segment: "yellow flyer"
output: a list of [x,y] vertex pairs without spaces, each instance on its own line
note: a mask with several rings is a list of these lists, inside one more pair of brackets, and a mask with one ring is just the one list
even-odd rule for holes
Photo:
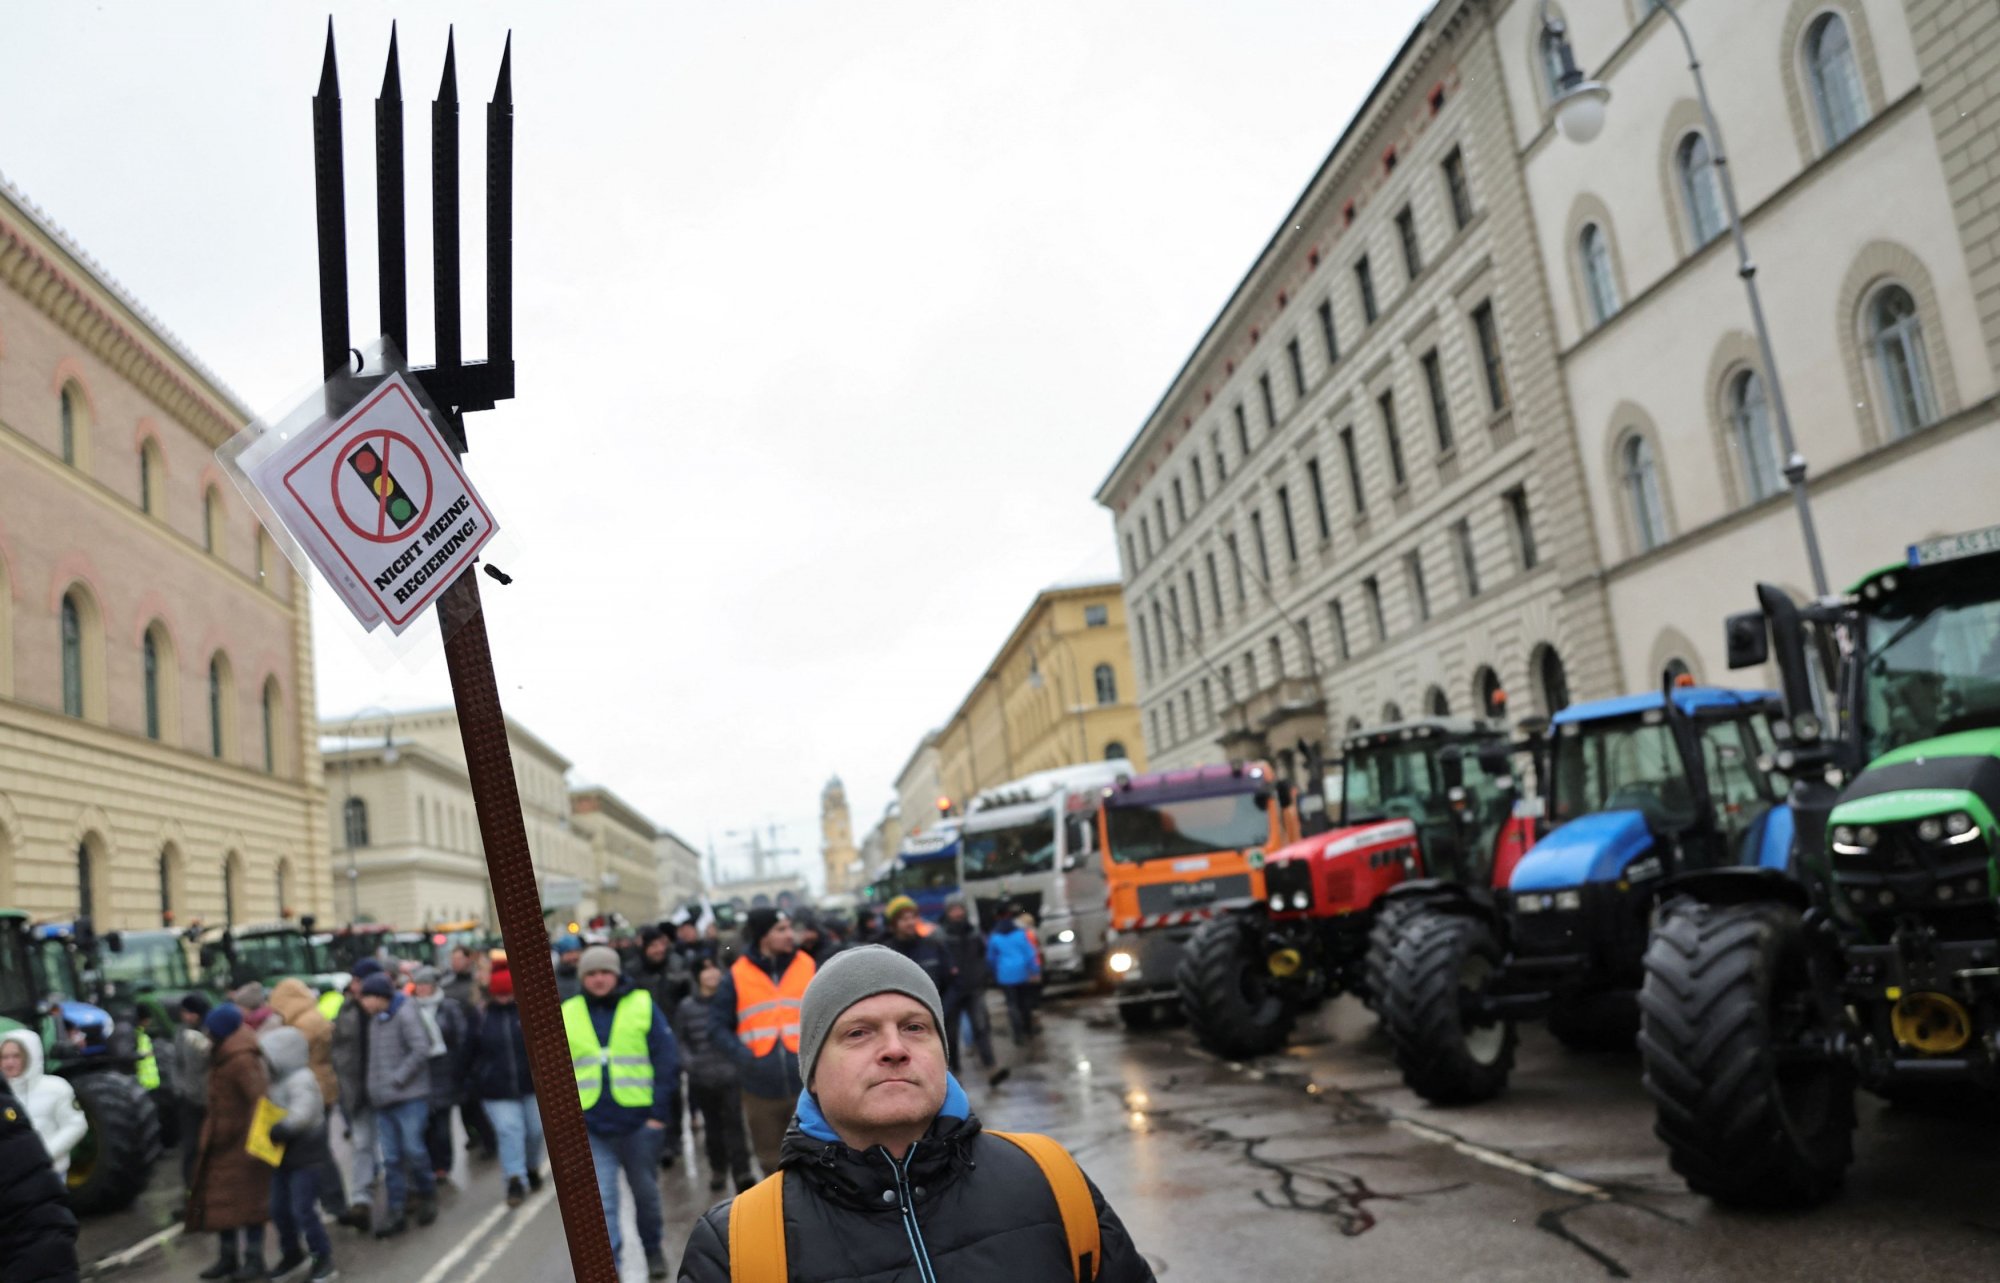
[[246,1152],[273,1167],[280,1165],[286,1146],[272,1137],[272,1127],[287,1116],[287,1111],[265,1098],[260,1098],[246,1142]]

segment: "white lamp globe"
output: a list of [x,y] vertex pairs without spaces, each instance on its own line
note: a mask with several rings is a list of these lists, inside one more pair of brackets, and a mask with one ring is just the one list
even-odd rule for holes
[[1557,127],[1564,136],[1573,142],[1581,144],[1594,140],[1603,129],[1610,92],[1601,81],[1585,81],[1562,94],[1553,104]]

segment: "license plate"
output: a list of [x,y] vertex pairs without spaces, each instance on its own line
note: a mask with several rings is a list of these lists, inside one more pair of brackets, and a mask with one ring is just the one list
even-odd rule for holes
[[1908,564],[1912,567],[1927,566],[1992,552],[2000,551],[2000,525],[1983,529],[1939,538],[1912,545],[1908,548]]

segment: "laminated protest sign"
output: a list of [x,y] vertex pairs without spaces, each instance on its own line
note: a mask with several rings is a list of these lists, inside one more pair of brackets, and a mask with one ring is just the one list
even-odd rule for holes
[[364,626],[385,622],[399,635],[468,567],[497,530],[496,523],[403,375],[387,376],[349,411],[332,420],[324,419],[244,463],[248,479]]

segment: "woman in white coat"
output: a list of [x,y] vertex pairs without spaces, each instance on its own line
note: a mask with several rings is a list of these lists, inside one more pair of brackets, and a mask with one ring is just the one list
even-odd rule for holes
[[22,1029],[0,1035],[0,1074],[4,1074],[14,1092],[27,1107],[29,1118],[48,1151],[57,1175],[66,1175],[72,1149],[89,1131],[86,1117],[68,1080],[45,1072],[43,1048],[39,1035]]

